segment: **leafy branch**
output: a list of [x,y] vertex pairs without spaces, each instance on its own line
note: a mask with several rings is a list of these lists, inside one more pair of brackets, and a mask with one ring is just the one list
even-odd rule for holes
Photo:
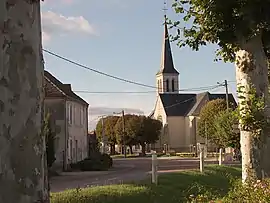
[[253,87],[246,91],[244,86],[239,86],[237,92],[238,90],[240,104],[240,108],[238,108],[239,113],[238,114],[240,122],[240,126],[242,130],[247,131],[251,131],[255,136],[259,137],[264,130],[268,127],[269,127],[269,122],[265,114],[265,99],[263,95],[259,95],[256,93],[256,89]]

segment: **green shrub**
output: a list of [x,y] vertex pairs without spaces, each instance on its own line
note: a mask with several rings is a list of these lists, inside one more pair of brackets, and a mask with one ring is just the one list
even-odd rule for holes
[[113,163],[113,161],[111,157],[107,154],[95,153],[96,154],[92,154],[92,156],[85,159],[76,163],[70,164],[70,168],[73,170],[90,171],[102,171],[107,170],[112,167]]
[[101,162],[104,163],[102,164],[108,168],[111,168],[113,164],[113,161],[111,157],[107,154],[102,154],[101,157]]
[[225,198],[223,202],[249,203],[269,202],[270,202],[270,181],[268,178],[267,180],[261,181],[250,181],[246,184],[242,184],[242,182],[240,181],[236,182],[233,187]]

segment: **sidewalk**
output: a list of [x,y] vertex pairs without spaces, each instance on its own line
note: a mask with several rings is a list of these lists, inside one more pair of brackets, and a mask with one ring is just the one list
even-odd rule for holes
[[77,179],[81,177],[86,178],[84,177],[88,177],[89,178],[98,176],[103,175],[111,174],[115,172],[120,172],[118,171],[125,172],[131,170],[135,167],[134,165],[120,164],[115,164],[112,168],[107,171],[79,171],[67,172],[63,172],[59,173],[59,176],[55,176],[51,178],[52,181],[58,179],[67,179],[65,178],[72,179]]

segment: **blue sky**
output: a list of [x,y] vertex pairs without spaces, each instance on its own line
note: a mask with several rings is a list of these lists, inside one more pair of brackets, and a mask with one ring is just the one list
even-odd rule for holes
[[[42,5],[43,46],[47,49],[75,61],[101,71],[124,78],[150,85],[155,85],[155,75],[159,68],[161,54],[163,31],[163,0],[50,0],[46,0]],[[225,80],[235,81],[235,65],[221,62],[213,62],[216,46],[212,45],[202,48],[199,52],[194,52],[188,48],[181,49],[172,44],[175,67],[180,73],[180,89],[214,85]],[[72,84],[72,90],[101,91],[152,91],[154,90],[126,83],[102,76],[71,64],[44,53],[45,61],[45,68],[63,82]],[[90,104],[90,127],[93,128],[95,124],[94,120],[100,114],[108,114],[124,108],[129,112],[141,112],[148,113],[154,108],[156,93],[140,94],[95,94],[77,93]],[[168,17],[172,19],[179,19],[170,8],[167,12]],[[229,83],[229,90],[235,93],[235,83]],[[214,92],[224,92],[224,88],[219,88]]]

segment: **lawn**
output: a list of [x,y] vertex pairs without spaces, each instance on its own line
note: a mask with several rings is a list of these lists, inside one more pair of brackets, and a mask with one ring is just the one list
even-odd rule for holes
[[158,187],[149,183],[149,180],[139,184],[130,184],[107,186],[93,187],[84,189],[70,190],[60,193],[52,194],[52,203],[166,203],[190,202],[189,197],[193,195],[196,196],[199,194],[203,195],[207,195],[208,198],[217,199],[221,198],[226,195],[231,185],[231,181],[240,178],[241,174],[241,170],[239,167],[217,166],[207,166],[205,171],[203,174],[198,171],[190,171],[160,175],[159,178],[159,182]]

